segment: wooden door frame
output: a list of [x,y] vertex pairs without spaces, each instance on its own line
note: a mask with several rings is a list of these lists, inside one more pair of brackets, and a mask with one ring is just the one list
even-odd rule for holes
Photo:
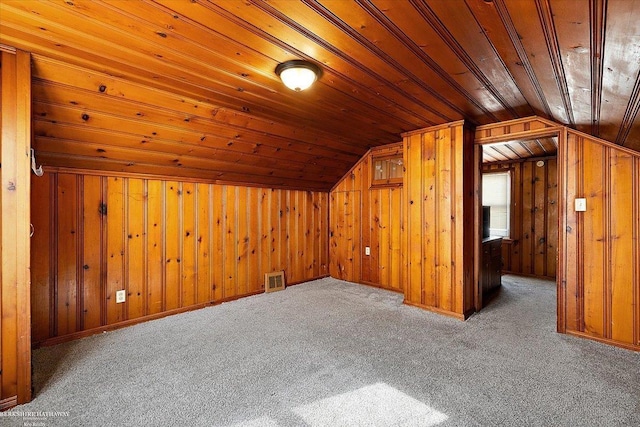
[[566,173],[564,162],[565,157],[566,127],[557,123],[535,116],[530,117],[480,126],[476,128],[474,143],[475,182],[476,196],[474,207],[474,219],[476,231],[474,245],[474,303],[476,311],[480,311],[482,307],[482,288],[480,284],[480,275],[482,248],[482,236],[480,224],[482,217],[482,155],[483,145],[512,141],[527,140],[546,137],[558,137],[558,166],[557,170],[558,194],[558,241],[556,271],[557,309],[557,331],[565,333],[565,314],[564,275],[565,239],[562,231],[566,224],[566,202],[563,187],[564,177]]

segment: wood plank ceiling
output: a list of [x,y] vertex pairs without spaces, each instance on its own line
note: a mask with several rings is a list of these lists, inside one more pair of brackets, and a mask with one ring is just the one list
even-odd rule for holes
[[[143,0],[75,0],[59,1],[0,0],[0,43],[34,52],[34,147],[44,165],[126,171],[314,190],[329,190],[369,147],[399,141],[401,132],[462,119],[478,125],[537,114],[636,150],[640,150],[640,1],[628,0],[268,0]],[[274,73],[275,65],[290,59],[307,59],[320,65],[324,72],[317,85],[298,94],[285,88]]]
[[524,159],[553,157],[557,155],[558,142],[556,137],[547,137],[528,140],[507,141],[506,142],[483,145],[483,163],[491,163],[513,161],[519,161]]

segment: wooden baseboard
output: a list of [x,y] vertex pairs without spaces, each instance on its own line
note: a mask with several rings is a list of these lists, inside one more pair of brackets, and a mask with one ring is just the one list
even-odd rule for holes
[[318,280],[323,278],[330,277],[329,274],[325,274],[316,277],[310,278],[305,280],[288,283],[286,283],[286,286],[293,286],[309,282],[309,281]]
[[625,343],[606,338],[596,337],[583,332],[572,331],[566,329],[565,334],[578,337],[580,338],[584,338],[595,341],[605,344],[614,346],[637,352],[640,352],[640,346],[628,343]]
[[4,411],[14,407],[17,406],[17,395],[13,396],[0,400],[0,411]]
[[[102,326],[57,337],[53,337],[40,342],[31,344],[34,349],[37,348],[51,346],[101,333],[111,331],[141,323],[148,321],[154,320],[173,315],[187,312],[236,300],[247,297],[264,293],[264,290],[260,290],[219,300],[196,304],[190,306],[167,311],[124,321],[109,325]],[[302,281],[288,283],[287,286],[292,286],[321,278],[328,277],[328,275],[324,275]]]
[[410,302],[404,299],[403,304],[427,310],[439,314],[444,315],[455,318],[459,320],[466,320],[468,317],[467,313],[463,314],[447,311],[436,307],[428,306],[416,303]]
[[401,294],[404,294],[404,291],[396,288],[387,287],[376,283],[366,281],[362,281],[358,283],[365,285],[393,292]]

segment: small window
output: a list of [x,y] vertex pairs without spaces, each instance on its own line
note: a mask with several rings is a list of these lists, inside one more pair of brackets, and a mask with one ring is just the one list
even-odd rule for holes
[[489,231],[490,235],[495,236],[510,237],[510,225],[511,181],[509,172],[501,172],[499,173],[491,173],[483,174],[482,179],[482,206],[490,206],[490,214]]
[[396,156],[372,157],[372,179],[371,186],[387,186],[402,185],[404,169],[403,160],[402,156]]

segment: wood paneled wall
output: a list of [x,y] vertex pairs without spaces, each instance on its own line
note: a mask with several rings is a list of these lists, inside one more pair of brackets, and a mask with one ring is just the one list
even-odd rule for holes
[[[561,142],[560,151],[562,168],[561,173],[565,202],[562,210],[567,213],[562,225],[566,232],[563,236],[565,248],[560,267],[559,317],[558,322],[559,330],[640,350],[640,154],[574,131],[568,131],[567,138]],[[575,198],[586,198],[586,212],[576,212],[574,208]]]
[[[285,270],[287,283],[304,281],[328,274],[328,193],[258,188],[196,182],[99,175],[61,170],[33,178],[32,217],[35,229],[32,254],[33,274],[33,344],[55,342],[110,328],[256,293],[263,291],[264,273]],[[126,289],[126,303],[116,303],[115,291]]]
[[31,66],[29,53],[18,50],[14,52],[0,51],[0,94],[1,106],[0,119],[1,129],[0,146],[1,178],[0,201],[0,385],[0,410],[31,400],[31,352],[29,296],[30,290],[29,256],[30,246],[29,206],[30,182],[30,152],[31,130],[30,114],[31,106]]
[[558,243],[558,207],[557,158],[546,158],[542,167],[536,165],[537,160],[483,165],[483,173],[506,171],[511,172],[511,231],[508,239],[503,239],[503,272],[550,278],[556,278],[556,267]]
[[[402,247],[401,243],[403,234],[402,213],[404,209],[401,186],[393,186],[371,187],[371,160],[373,156],[403,155],[403,142],[372,148],[334,188],[331,193],[331,252],[330,263],[332,276],[345,280],[368,284],[399,292],[403,291]],[[365,254],[365,247],[370,247],[370,255]]]
[[477,227],[473,227],[477,193],[474,180],[480,166],[474,161],[473,134],[462,121],[404,134],[404,158],[406,170],[403,191],[406,209],[404,217],[407,236],[405,248],[406,260],[405,303],[415,305],[465,319],[474,309],[474,301],[473,258],[475,239],[479,234]]

